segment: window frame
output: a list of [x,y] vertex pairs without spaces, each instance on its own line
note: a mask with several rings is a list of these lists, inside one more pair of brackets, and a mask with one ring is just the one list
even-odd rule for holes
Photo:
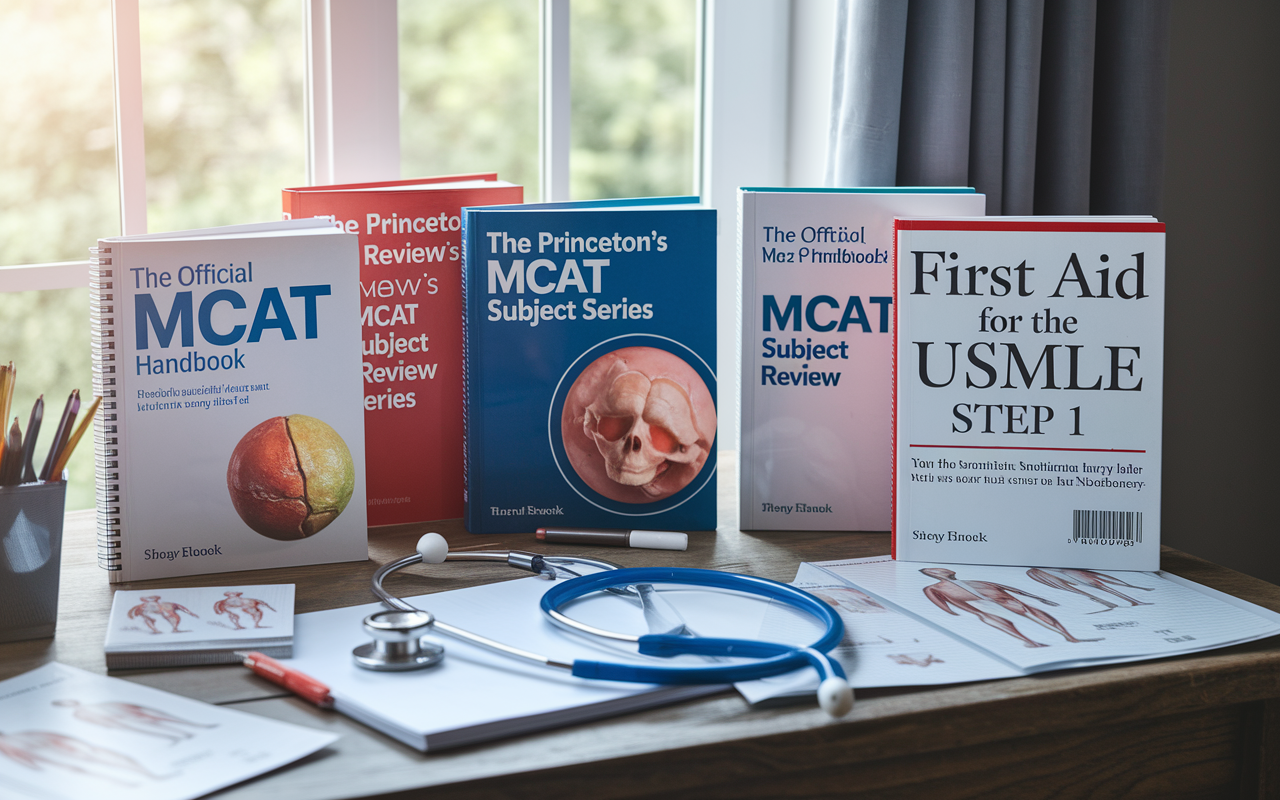
[[[721,278],[728,278],[733,270],[737,185],[786,184],[788,93],[792,0],[698,0],[694,194],[721,211]],[[306,57],[305,113],[308,181],[313,184],[395,179],[399,177],[398,24],[395,0],[302,0]],[[147,233],[146,182],[139,0],[112,0],[116,145],[122,235]],[[539,161],[543,201],[568,199],[570,105],[569,94],[569,0],[540,0]],[[86,287],[88,261],[0,266],[0,292]]]

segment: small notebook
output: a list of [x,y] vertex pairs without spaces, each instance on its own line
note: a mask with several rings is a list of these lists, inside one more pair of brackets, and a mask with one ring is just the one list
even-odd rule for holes
[[203,665],[239,662],[234,651],[250,649],[272,657],[290,657],[293,647],[293,620],[295,587],[292,583],[271,585],[236,586],[118,591],[114,596],[104,649],[108,669]]

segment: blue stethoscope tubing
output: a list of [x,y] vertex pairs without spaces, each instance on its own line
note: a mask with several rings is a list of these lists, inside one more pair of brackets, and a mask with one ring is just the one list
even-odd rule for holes
[[[449,552],[447,542],[438,533],[428,533],[419,540],[416,553],[378,568],[371,579],[371,590],[392,610],[421,614],[425,625],[438,632],[511,657],[569,671],[575,677],[649,684],[725,684],[775,676],[807,666],[814,666],[820,678],[817,694],[820,707],[833,716],[843,716],[852,708],[854,696],[841,665],[826,654],[841,641],[845,629],[840,617],[830,606],[801,589],[759,577],[694,568],[626,568],[594,558],[546,556],[520,551]],[[567,565],[573,563],[599,568],[599,573],[577,576],[549,588],[540,598],[540,608],[552,623],[568,630],[637,644],[640,654],[663,657],[691,654],[707,656],[749,658],[755,661],[699,666],[669,666],[576,659],[568,663],[517,648],[447,623],[397,597],[385,589],[382,582],[389,574],[416,563],[435,564],[456,561],[500,561],[519,569],[555,579],[560,571],[576,575]],[[812,616],[824,625],[824,632],[809,646],[797,646],[744,639],[703,637],[670,633],[635,635],[607,631],[582,624],[561,613],[560,609],[574,600],[598,591],[639,595],[643,606],[654,582],[735,591],[772,599]],[[420,662],[423,666],[438,662],[440,655]],[[357,659],[359,666],[374,668]]]
[[816,618],[826,629],[811,645],[801,647],[746,639],[699,637],[664,634],[647,634],[635,638],[640,654],[663,657],[690,654],[708,656],[741,657],[757,659],[748,663],[674,667],[574,659],[571,673],[578,677],[617,681],[660,684],[730,683],[773,676],[812,665],[823,679],[846,677],[839,663],[825,655],[840,642],[844,630],[841,618],[831,607],[804,591],[768,579],[711,570],[687,568],[623,568],[574,578],[549,588],[540,599],[541,611],[555,621],[561,607],[583,596],[608,589],[641,584],[672,584],[735,591],[776,600]]

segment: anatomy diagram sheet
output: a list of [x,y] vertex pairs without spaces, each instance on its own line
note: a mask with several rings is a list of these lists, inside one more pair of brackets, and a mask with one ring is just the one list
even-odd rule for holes
[[[794,582],[835,607],[846,625],[845,639],[835,652],[855,688],[946,684],[1010,677],[1045,671],[1151,659],[1228,646],[1280,634],[1280,614],[1168,573],[944,564],[895,561],[886,557],[803,564]],[[808,669],[775,678],[741,684],[736,687],[751,703],[812,692],[817,676]],[[811,623],[785,608],[772,607],[762,623],[760,638],[798,642],[811,634]]]
[[0,683],[0,799],[81,800],[190,800],[283,766],[323,748],[338,736],[200,702],[120,679],[114,679],[53,663]]

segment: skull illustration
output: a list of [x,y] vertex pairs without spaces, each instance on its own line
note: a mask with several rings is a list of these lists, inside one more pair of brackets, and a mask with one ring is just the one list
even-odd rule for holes
[[715,436],[716,414],[711,394],[696,371],[676,355],[656,348],[630,346],[599,357],[582,372],[567,394],[562,420],[562,434],[569,459],[576,472],[591,488],[610,499],[632,503],[651,503],[676,493],[695,479],[705,462]]

